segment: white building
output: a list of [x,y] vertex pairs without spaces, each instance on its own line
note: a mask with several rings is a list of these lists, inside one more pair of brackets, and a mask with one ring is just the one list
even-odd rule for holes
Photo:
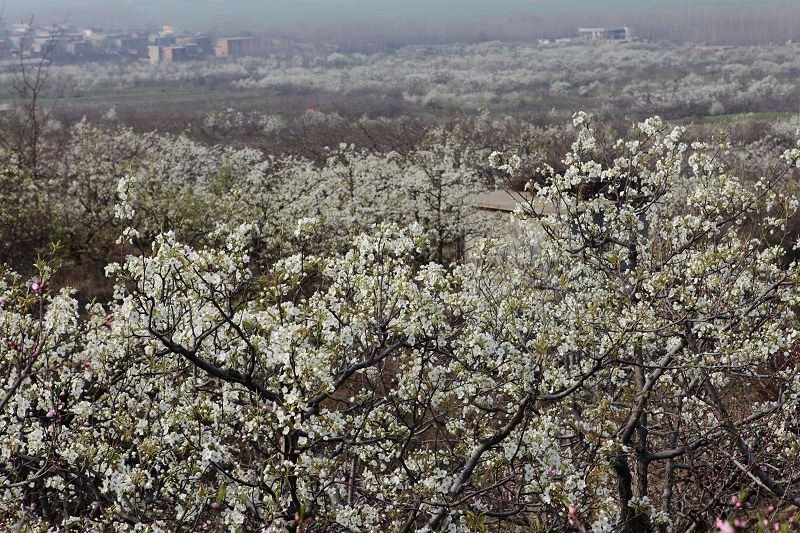
[[633,28],[628,26],[607,28],[603,27],[590,27],[578,28],[579,37],[585,40],[596,41],[628,41],[634,38]]

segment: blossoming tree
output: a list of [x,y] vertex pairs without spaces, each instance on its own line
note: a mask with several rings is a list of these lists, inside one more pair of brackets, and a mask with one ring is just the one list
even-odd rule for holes
[[[260,263],[251,245],[265,229],[256,223],[221,225],[200,244],[186,244],[169,231],[148,242],[132,227],[122,239],[145,249],[106,269],[118,281],[114,301],[80,310],[68,290],[50,291],[46,264],[33,282],[6,272],[0,285],[3,383],[0,400],[0,517],[7,528],[299,530],[482,530],[515,527],[545,530],[644,531],[707,527],[730,508],[731,494],[751,503],[770,502],[774,513],[800,506],[798,483],[798,318],[800,268],[785,258],[793,243],[776,240],[797,204],[785,184],[800,158],[800,149],[790,150],[765,179],[750,184],[730,174],[719,156],[726,145],[682,144],[680,131],[651,118],[612,146],[604,146],[587,115],[575,115],[576,140],[561,173],[545,169],[534,200],[518,211],[525,238],[514,244],[503,238],[481,242],[469,262],[445,266],[425,259],[432,233],[418,225],[375,224],[340,254],[313,246],[329,227],[320,218],[301,218],[291,236],[296,253],[269,264]],[[135,220],[136,205],[127,180],[121,183],[117,217]]]

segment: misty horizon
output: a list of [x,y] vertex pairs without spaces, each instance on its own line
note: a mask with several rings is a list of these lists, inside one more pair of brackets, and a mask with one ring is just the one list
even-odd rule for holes
[[693,10],[714,9],[725,11],[754,11],[762,7],[792,6],[784,0],[743,0],[734,2],[721,0],[672,0],[667,2],[620,0],[598,4],[589,0],[500,0],[491,4],[480,0],[412,0],[400,3],[389,0],[272,0],[266,3],[255,0],[243,0],[235,3],[229,0],[76,0],[69,2],[50,0],[9,0],[4,3],[4,17],[6,24],[34,19],[39,24],[65,23],[75,25],[94,25],[112,29],[155,27],[168,24],[190,31],[246,31],[308,29],[363,22],[372,22],[385,26],[400,24],[423,26],[441,26],[457,22],[468,22],[486,27],[527,18],[532,21],[565,17],[588,24],[637,24],[661,12],[682,13],[688,21],[693,19]]

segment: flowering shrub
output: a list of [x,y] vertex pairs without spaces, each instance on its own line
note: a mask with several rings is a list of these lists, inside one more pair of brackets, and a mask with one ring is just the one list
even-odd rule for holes
[[[491,186],[491,179],[480,175],[478,161],[484,154],[440,130],[431,130],[424,145],[403,154],[372,152],[345,143],[327,150],[321,166],[293,156],[267,157],[258,149],[210,147],[181,136],[138,134],[123,126],[108,131],[83,122],[73,127],[73,135],[63,158],[56,162],[68,192],[60,191],[53,201],[59,203],[58,224],[75,232],[75,238],[96,249],[103,247],[103,229],[110,227],[117,231],[105,231],[105,248],[112,247],[120,227],[114,217],[114,197],[124,193],[128,204],[135,207],[135,218],[128,223],[150,239],[166,227],[175,230],[183,238],[196,242],[213,230],[218,219],[238,224],[258,219],[262,223],[256,232],[261,239],[261,259],[272,260],[295,250],[289,246],[293,220],[315,215],[328,232],[318,232],[323,250],[345,250],[351,238],[380,220],[403,224],[422,223],[430,233],[433,254],[439,259],[461,255],[464,238],[481,230],[471,218],[471,197]],[[123,192],[116,187],[120,175],[130,175]]]
[[[732,496],[744,486],[757,504],[785,514],[800,506],[797,482],[800,385],[798,366],[800,267],[784,258],[792,243],[769,245],[767,235],[785,235],[785,221],[798,205],[782,184],[800,161],[800,148],[786,151],[770,175],[752,184],[733,175],[723,159],[727,145],[682,142],[682,131],[651,118],[608,147],[587,115],[577,114],[573,123],[576,139],[560,172],[544,167],[532,187],[537,197],[517,212],[526,238],[514,245],[502,237],[479,242],[470,262],[445,264],[428,260],[442,234],[433,215],[419,223],[367,223],[373,206],[346,202],[347,195],[365,199],[370,188],[354,178],[374,168],[369,155],[342,145],[322,170],[307,170],[324,183],[344,184],[317,213],[307,209],[287,231],[294,250],[269,263],[258,260],[267,219],[227,220],[193,243],[171,231],[157,233],[141,219],[151,181],[145,172],[120,182],[113,216],[125,229],[122,240],[145,249],[106,269],[117,284],[113,300],[81,310],[69,292],[49,289],[50,271],[42,264],[34,281],[5,272],[0,283],[0,337],[4,382],[0,407],[0,519],[7,528],[303,530],[481,530],[506,528],[645,531],[725,526]],[[398,172],[420,169],[414,179],[417,202],[428,202],[427,187],[455,187],[462,152],[446,147],[396,159]],[[360,228],[347,246],[320,247],[319,240],[337,210],[342,225]],[[498,152],[493,163],[514,172],[523,160]],[[374,179],[371,191],[389,196]]]

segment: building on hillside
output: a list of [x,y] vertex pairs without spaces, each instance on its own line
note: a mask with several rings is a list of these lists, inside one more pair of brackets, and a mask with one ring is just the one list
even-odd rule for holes
[[177,46],[195,46],[201,50],[203,54],[210,54],[214,52],[214,48],[211,37],[206,35],[198,34],[199,35],[177,37],[175,43]]
[[578,28],[578,36],[584,40],[593,41],[628,41],[632,39],[634,35],[633,28],[626,26],[621,27],[614,27],[610,28],[600,27],[590,27]]
[[149,45],[147,49],[148,51],[148,59],[151,64],[159,64],[162,60],[162,51],[163,47],[156,45]]
[[93,44],[91,41],[83,40],[78,41],[73,41],[67,44],[67,53],[73,56],[78,57],[86,57],[92,55],[93,51]]
[[148,61],[153,64],[164,63],[170,63],[200,59],[206,56],[206,52],[199,47],[196,43],[189,42],[184,45],[178,46],[162,46],[152,45],[148,46]]
[[136,36],[124,36],[120,37],[116,37],[110,41],[112,47],[125,53],[134,54],[142,53],[146,48],[148,44],[147,40],[144,38]]
[[18,35],[27,34],[31,32],[33,28],[30,24],[26,23],[16,23],[12,25],[11,32]]
[[193,42],[197,44],[204,53],[213,54],[214,52],[214,42],[211,36],[207,35],[200,34],[193,36]]
[[34,40],[33,35],[10,34],[7,39],[9,48],[13,54],[17,55],[29,52],[33,44]]
[[176,37],[171,35],[167,36],[151,35],[149,39],[149,44],[157,46],[172,46],[176,44]]
[[256,51],[256,42],[254,38],[250,37],[237,37],[233,38],[222,38],[218,39],[215,51],[217,58],[236,58],[250,56],[254,55]]
[[47,37],[35,37],[31,46],[31,51],[35,54],[42,56],[46,56],[51,59],[61,59],[68,55],[68,46],[71,41],[66,38],[49,36]]
[[163,53],[162,58],[162,63],[170,63],[184,61],[190,58],[189,56],[187,48],[183,46],[173,46],[169,47],[163,47],[162,52]]

